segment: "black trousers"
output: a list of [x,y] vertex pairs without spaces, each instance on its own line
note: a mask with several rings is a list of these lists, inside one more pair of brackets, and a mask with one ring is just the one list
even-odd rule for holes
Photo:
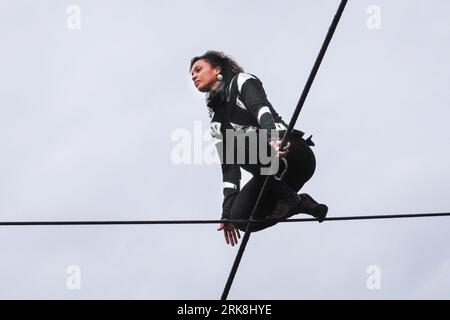
[[[316,160],[313,152],[304,140],[297,135],[293,135],[289,141],[291,145],[285,158],[288,164],[288,169],[284,180],[294,191],[298,192],[309,179],[313,176],[316,166]],[[262,187],[267,176],[260,174],[260,167],[256,165],[242,166],[243,169],[250,172],[253,176],[241,190],[237,196],[231,209],[231,219],[242,220],[247,220],[249,219]],[[275,207],[278,200],[273,192],[268,191],[261,200],[256,213],[257,217],[261,218],[271,213]],[[252,232],[260,231],[268,227],[273,226],[277,222],[272,222],[263,224],[259,223],[251,227]],[[247,224],[235,224],[238,229],[245,231]]]

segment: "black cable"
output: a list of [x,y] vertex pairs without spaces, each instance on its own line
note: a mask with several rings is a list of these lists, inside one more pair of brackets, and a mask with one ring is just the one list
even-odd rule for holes
[[[317,73],[321,63],[341,16],[344,10],[347,0],[341,0],[340,4],[333,19],[321,48],[311,71],[300,98],[285,134],[280,145],[280,150],[284,149],[295,124],[299,114],[305,101],[314,79]],[[239,264],[251,233],[251,224],[248,224],[237,254],[228,278],[223,292],[220,300],[226,300]],[[267,176],[262,187],[261,191],[250,216],[250,221],[257,217],[254,216],[259,205],[261,199],[267,188],[271,183],[272,176]]]
[[[132,220],[126,221],[128,220],[118,221],[120,220],[112,221],[92,221],[86,220],[88,221],[24,221],[4,222],[0,222],[0,226],[28,226],[51,225],[159,225],[182,224],[212,224],[224,222],[220,220]],[[232,220],[229,222],[236,223],[242,223],[249,222],[246,220]]]
[[[71,225],[161,225],[184,224],[215,224],[225,222],[222,220],[147,220],[149,221],[139,220],[135,221],[131,220],[129,221],[22,221],[0,222],[0,226],[34,226]],[[426,213],[404,214],[377,215],[359,216],[352,216],[330,217],[327,218],[323,221],[338,221],[361,220],[389,219],[404,218],[436,217],[450,216],[450,212],[448,213]],[[253,224],[264,223],[268,220],[227,220],[228,223],[238,223],[245,224],[250,222]],[[317,220],[313,218],[299,218],[295,219],[291,219],[279,221],[280,223],[301,222],[312,222]]]

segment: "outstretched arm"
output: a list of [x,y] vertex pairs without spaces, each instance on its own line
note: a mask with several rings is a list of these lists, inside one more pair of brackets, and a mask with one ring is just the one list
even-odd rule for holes
[[228,219],[230,219],[231,209],[234,202],[240,190],[240,184],[241,174],[239,166],[232,164],[222,164],[223,182],[223,194],[224,196],[222,208],[222,219],[224,222],[220,224],[219,228],[217,230],[219,231],[223,230],[226,243],[233,246],[238,243],[240,236],[239,230],[232,224],[225,221]]
[[244,100],[247,109],[257,121],[261,128],[268,130],[268,136],[267,136],[269,144],[276,150],[278,157],[284,157],[287,153],[290,145],[289,141],[283,150],[278,150],[281,143],[277,136],[272,136],[270,131],[276,129],[275,121],[273,116],[270,102],[268,100],[261,82],[254,76],[245,73],[238,76],[238,87],[239,93]]

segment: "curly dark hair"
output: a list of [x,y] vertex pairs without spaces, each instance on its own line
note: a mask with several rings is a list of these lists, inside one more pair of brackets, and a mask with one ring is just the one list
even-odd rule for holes
[[200,56],[195,57],[191,59],[189,73],[192,69],[193,64],[199,60],[205,60],[214,68],[220,65],[221,69],[221,73],[225,81],[229,82],[237,73],[244,72],[243,68],[230,56],[227,55],[220,51],[207,51],[206,53]]

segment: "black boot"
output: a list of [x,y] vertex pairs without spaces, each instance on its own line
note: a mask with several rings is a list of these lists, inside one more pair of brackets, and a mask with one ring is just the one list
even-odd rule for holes
[[299,195],[284,181],[272,180],[271,190],[275,195],[278,200],[275,208],[272,213],[265,217],[267,219],[281,219],[285,217],[287,218],[292,210],[299,206],[301,202]]
[[301,213],[305,213],[310,215],[316,218],[318,221],[320,223],[324,221],[326,217],[328,211],[328,207],[324,204],[321,204],[314,200],[309,194],[303,193],[301,194],[300,195],[301,201],[299,204],[294,210],[293,214]]

